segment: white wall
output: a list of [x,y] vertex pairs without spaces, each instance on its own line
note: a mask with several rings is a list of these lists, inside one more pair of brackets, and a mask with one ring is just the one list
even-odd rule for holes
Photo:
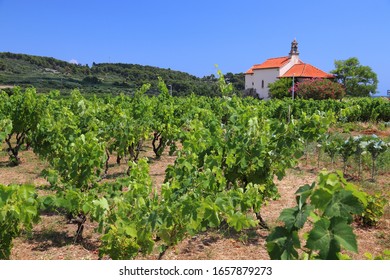
[[245,74],[245,89],[255,88],[254,87],[253,83],[252,85],[253,79],[253,75],[251,74]]
[[[287,72],[293,65],[299,63],[299,55],[292,55],[290,60],[287,64],[280,68],[272,68],[253,70],[253,75],[245,74],[245,89],[254,88],[258,94],[259,98],[266,99],[270,98],[269,97],[268,84],[275,82],[279,76],[281,76]],[[264,81],[264,88],[262,85],[262,81]]]
[[[271,68],[267,69],[264,69],[254,70],[253,79],[254,84],[253,88],[255,88],[259,98],[267,99],[269,98],[268,85],[270,83],[272,83],[276,81],[278,76],[279,76],[279,69],[277,68]],[[264,81],[264,87],[262,87],[262,81]]]

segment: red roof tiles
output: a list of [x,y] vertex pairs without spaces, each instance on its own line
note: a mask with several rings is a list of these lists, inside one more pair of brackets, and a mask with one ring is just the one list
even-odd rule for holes
[[290,61],[290,57],[288,56],[284,56],[286,57],[280,57],[267,59],[266,61],[261,64],[254,65],[252,68],[256,70],[257,69],[275,68],[279,68],[281,67]]
[[251,67],[245,74],[253,74],[253,70],[263,69],[274,68],[279,68],[286,64],[290,61],[290,57],[288,56],[284,56],[286,57],[280,57],[267,59],[266,61],[260,64],[256,64]]
[[334,75],[330,74],[327,73],[309,64],[305,63],[300,63],[292,66],[286,73],[279,77],[292,77],[313,78],[334,78]]
[[[284,74],[279,77],[291,77],[296,76],[294,77],[311,78],[334,78],[334,75],[325,72],[309,64],[302,62],[300,59],[297,64],[295,64]],[[260,64],[256,64],[252,66],[249,70],[247,70],[245,74],[252,75],[254,74],[254,70],[266,69],[275,68],[280,68],[287,64],[291,60],[291,56],[285,56],[283,57],[279,57],[267,59],[266,61]]]
[[248,70],[247,70],[245,74],[254,74],[253,69],[253,67],[252,67]]

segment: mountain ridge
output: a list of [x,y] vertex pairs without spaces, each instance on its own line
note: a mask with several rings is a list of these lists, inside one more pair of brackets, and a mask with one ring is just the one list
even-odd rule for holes
[[[157,67],[155,66],[126,63],[97,63],[93,62],[92,66],[71,63],[51,57],[5,52],[0,52],[0,86],[11,86],[15,85],[23,87],[34,86],[38,92],[48,92],[52,90],[59,90],[63,94],[67,94],[75,88],[79,89],[82,93],[91,94],[118,94],[120,93],[131,94],[145,83],[151,83],[151,88],[147,94],[153,95],[158,93],[157,85],[158,81],[158,76],[162,78],[171,90],[174,96],[188,95],[192,93],[211,96],[219,95],[219,90],[216,82],[217,78],[214,74],[200,78],[185,72]],[[232,83],[237,92],[244,90],[244,73],[235,74],[228,73],[224,77]]]

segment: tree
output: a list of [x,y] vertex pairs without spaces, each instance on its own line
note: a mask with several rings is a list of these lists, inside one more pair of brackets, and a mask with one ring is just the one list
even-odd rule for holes
[[376,93],[378,81],[376,73],[368,66],[360,65],[358,58],[352,57],[346,60],[335,60],[335,68],[337,69],[331,71],[331,73],[335,74],[336,78],[345,88],[346,94],[349,96],[370,96],[370,94]]
[[276,98],[281,99],[285,97],[291,97],[292,95],[290,91],[290,90],[292,87],[292,79],[290,78],[281,78],[272,83],[271,83],[268,85],[269,91],[271,98]]

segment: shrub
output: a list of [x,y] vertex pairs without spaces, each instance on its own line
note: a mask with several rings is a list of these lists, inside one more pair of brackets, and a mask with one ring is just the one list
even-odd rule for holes
[[385,208],[388,202],[388,200],[380,193],[375,193],[377,194],[367,196],[367,205],[364,210],[362,214],[358,216],[358,221],[364,226],[372,227],[373,226],[377,226],[378,223],[380,219],[384,214]]
[[281,78],[272,83],[271,83],[268,85],[269,91],[271,98],[275,98],[280,99],[287,97],[291,97],[292,96],[291,92],[292,84],[292,79],[290,78]]
[[328,79],[307,79],[295,84],[295,91],[298,97],[306,99],[313,99],[317,100],[328,99],[341,99],[345,95],[345,91],[342,85],[336,82],[334,82]]

